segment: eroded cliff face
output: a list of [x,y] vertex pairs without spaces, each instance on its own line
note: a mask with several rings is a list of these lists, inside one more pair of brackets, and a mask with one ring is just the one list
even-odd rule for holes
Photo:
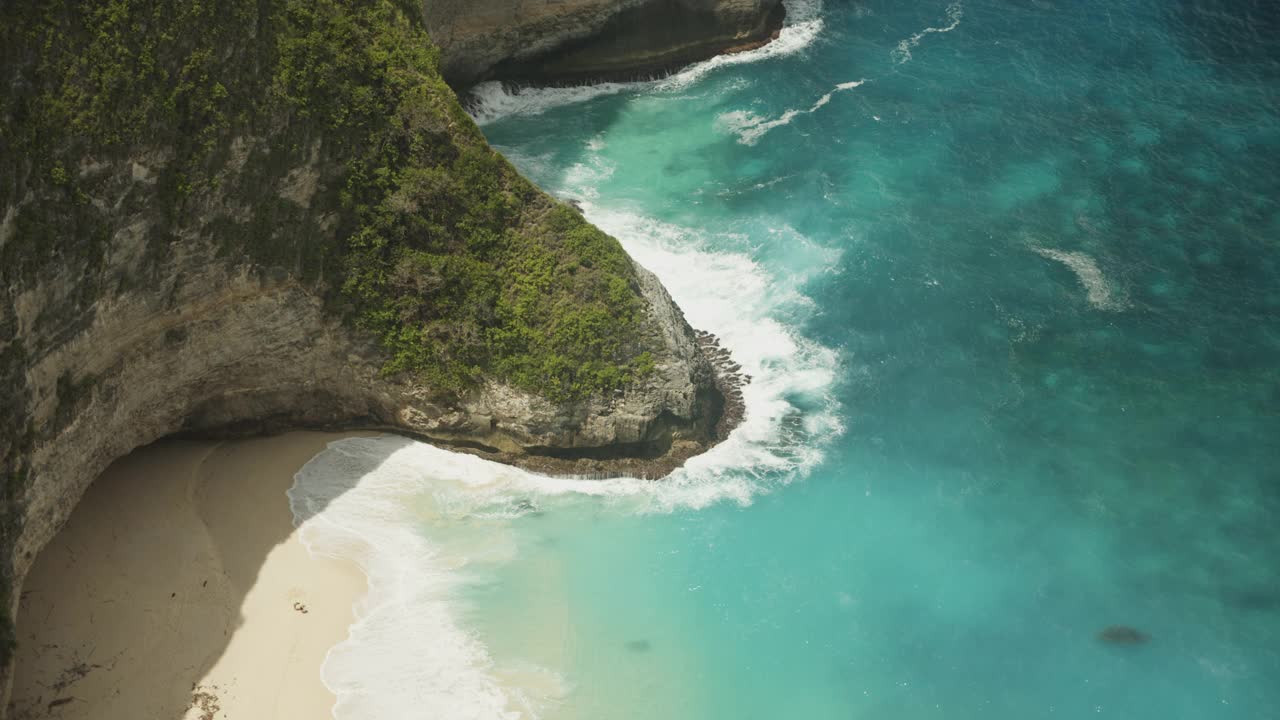
[[431,37],[441,49],[441,70],[453,87],[465,87],[481,80],[492,79],[537,82],[568,82],[607,79],[631,79],[657,74],[727,51],[745,49],[764,43],[782,26],[783,14],[782,0],[423,0]]
[[[103,3],[69,16],[66,9],[5,8],[4,103],[0,108],[0,406],[0,462],[5,492],[0,501],[0,596],[11,613],[33,557],[61,527],[87,487],[115,458],[173,433],[242,434],[297,427],[382,428],[458,447],[496,460],[556,473],[663,475],[723,435],[724,389],[696,336],[655,277],[631,263],[616,242],[522,179],[486,143],[439,77],[422,28],[390,0],[243,0],[232,10],[176,3],[171,13],[123,15]],[[159,32],[162,23],[205,24],[202,35]],[[8,695],[7,638],[1,638],[0,688]]]
[[[559,402],[494,381],[454,398],[442,398],[407,372],[387,377],[380,371],[386,356],[373,338],[354,330],[326,311],[321,296],[289,274],[220,259],[211,245],[193,240],[162,266],[157,285],[103,296],[69,320],[71,329],[38,323],[40,310],[68,302],[82,278],[69,273],[15,296],[17,337],[33,350],[25,376],[34,436],[26,452],[28,476],[19,501],[22,515],[13,548],[15,578],[21,580],[35,554],[59,528],[91,481],[112,461],[138,447],[177,432],[249,433],[294,427],[354,427],[391,429],[447,444],[462,444],[495,459],[557,472],[626,472],[659,474],[706,446],[717,403],[711,372],[682,317],[653,277],[641,270],[652,319],[650,345],[660,353],[653,374],[614,396]],[[102,273],[119,272],[130,257],[128,238],[122,234],[111,244]]]

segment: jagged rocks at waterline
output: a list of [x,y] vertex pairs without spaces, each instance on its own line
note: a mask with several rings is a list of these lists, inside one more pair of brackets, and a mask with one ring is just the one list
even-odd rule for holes
[[[722,405],[712,365],[657,278],[633,264],[619,244],[524,179],[490,147],[443,80],[424,27],[394,0],[233,0],[215,5],[164,0],[102,11],[103,1],[55,8],[12,2],[0,8],[0,45],[5,52],[0,103],[0,141],[16,161],[0,165],[0,441],[0,594],[12,612],[23,577],[40,548],[56,533],[93,479],[117,457],[173,433],[234,435],[300,427],[389,429],[530,468],[561,473],[662,475],[718,440]],[[7,682],[8,622],[0,622],[0,687]]]
[[777,35],[786,13],[781,0],[575,0],[551,3],[528,0],[425,0],[424,7],[433,39],[440,48],[443,74],[456,87],[465,87],[485,79],[546,83],[649,77],[720,53],[755,49]]
[[699,346],[715,370],[716,385],[723,399],[724,405],[715,427],[715,435],[722,440],[743,418],[745,410],[742,388],[751,382],[751,376],[742,372],[741,365],[733,361],[731,353],[720,345],[719,340],[714,334],[704,331],[696,331]]
[[1120,625],[1113,625],[1105,628],[1098,633],[1098,639],[1108,644],[1121,645],[1135,645],[1144,644],[1150,639],[1148,635],[1133,627]]

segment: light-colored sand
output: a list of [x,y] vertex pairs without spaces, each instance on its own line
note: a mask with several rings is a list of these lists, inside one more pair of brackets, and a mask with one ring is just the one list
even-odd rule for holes
[[365,590],[364,576],[350,564],[312,558],[296,536],[286,494],[295,472],[338,434],[292,433],[282,436],[224,443],[165,441],[121,459],[95,481],[61,533],[41,554],[24,586],[18,622],[17,668],[10,717],[111,720],[320,719],[330,717],[334,698],[320,680],[320,666],[328,649],[346,637],[354,603]]

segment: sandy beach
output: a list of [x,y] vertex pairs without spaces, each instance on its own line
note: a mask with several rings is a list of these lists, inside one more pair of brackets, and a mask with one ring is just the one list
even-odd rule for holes
[[181,718],[195,720],[331,717],[334,697],[321,682],[320,667],[328,649],[346,637],[354,603],[365,591],[365,578],[354,565],[312,557],[298,539],[286,495],[297,469],[340,434],[297,432],[273,437],[229,442],[162,441],[117,461],[92,485],[65,528],[40,555],[24,585],[17,624],[18,648],[10,717],[121,720]]

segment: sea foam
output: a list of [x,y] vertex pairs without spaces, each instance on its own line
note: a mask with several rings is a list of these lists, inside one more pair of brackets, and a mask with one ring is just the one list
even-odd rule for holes
[[1091,306],[1101,310],[1126,310],[1127,303],[1123,296],[1117,293],[1105,276],[1094,258],[1082,252],[1072,252],[1034,246],[1031,248],[1041,256],[1061,263],[1073,272],[1086,291],[1086,299]]
[[928,34],[947,33],[956,29],[959,25],[963,16],[963,4],[958,1],[947,6],[946,11],[947,25],[938,27],[928,27],[899,42],[897,46],[891,52],[892,59],[898,64],[904,64],[912,59],[912,50],[918,46],[923,38]]
[[789,124],[797,116],[814,113],[829,103],[836,93],[856,88],[864,84],[866,80],[862,80],[839,83],[833,89],[822,96],[807,109],[789,109],[776,118],[765,118],[748,111],[732,111],[721,114],[717,119],[717,124],[738,136],[740,143],[748,146],[756,144],[766,133],[775,128]]
[[556,668],[531,668],[516,659],[510,668],[491,657],[482,640],[465,629],[460,594],[475,569],[509,560],[517,554],[509,521],[537,507],[554,507],[558,496],[592,496],[626,513],[660,513],[728,501],[746,504],[756,495],[802,476],[822,459],[825,443],[842,431],[838,403],[833,395],[839,359],[835,351],[805,338],[785,320],[814,312],[804,292],[805,268],[828,268],[836,258],[784,225],[771,230],[778,242],[808,255],[785,277],[774,274],[747,253],[719,250],[731,240],[585,201],[583,210],[593,222],[620,239],[632,256],[659,276],[694,326],[715,332],[752,380],[744,389],[745,417],[729,438],[659,482],[628,478],[598,480],[546,477],[395,436],[352,438],[334,442],[301,469],[289,496],[301,537],[313,554],[355,561],[369,578],[368,594],[358,603],[348,639],[330,650],[321,672],[325,683],[339,698],[334,714],[340,720],[416,716],[459,720],[537,718],[562,701],[568,691]]
[[[869,81],[865,79],[839,83],[833,89],[817,99],[809,108],[789,109],[776,117],[766,117],[748,110],[739,110],[722,113],[716,119],[717,126],[736,135],[740,144],[752,146],[771,130],[790,124],[796,117],[816,112],[830,102],[836,93],[854,89]],[[922,39],[929,34],[951,32],[958,27],[963,16],[963,6],[961,2],[954,2],[946,7],[947,25],[939,27],[928,27],[899,42],[891,54],[896,64],[903,64],[912,58],[912,49],[918,46]]]
[[[831,253],[783,225],[770,230],[780,244],[813,255],[783,275],[772,272],[745,248],[728,251],[734,239],[651,219],[631,209],[599,202],[593,187],[614,168],[599,156],[606,143],[598,137],[590,142],[586,159],[564,175],[564,194],[581,198],[586,217],[617,238],[637,261],[659,276],[694,327],[715,333],[752,381],[743,389],[744,419],[727,439],[659,482],[633,478],[590,480],[542,476],[395,436],[344,439],[331,444],[298,472],[289,496],[301,537],[313,554],[352,560],[368,575],[368,593],[358,604],[348,638],[330,650],[322,669],[323,681],[339,697],[334,713],[339,720],[420,716],[448,720],[539,718],[562,701],[569,689],[556,668],[532,667],[518,659],[494,659],[482,640],[466,628],[463,591],[484,566],[508,562],[517,552],[511,520],[538,507],[554,507],[559,500],[590,497],[628,513],[661,513],[725,502],[749,504],[754,496],[800,477],[822,460],[825,444],[843,430],[834,393],[839,359],[837,352],[805,338],[793,324],[815,310],[803,291],[810,274],[832,265]],[[482,123],[514,113],[536,113],[557,105],[636,88],[662,92],[682,88],[717,68],[795,52],[810,43],[821,28],[817,2],[789,4],[790,21],[778,40],[755,51],[710,59],[666,79],[651,82],[513,92],[493,86],[479,89],[482,100],[472,111]]]

